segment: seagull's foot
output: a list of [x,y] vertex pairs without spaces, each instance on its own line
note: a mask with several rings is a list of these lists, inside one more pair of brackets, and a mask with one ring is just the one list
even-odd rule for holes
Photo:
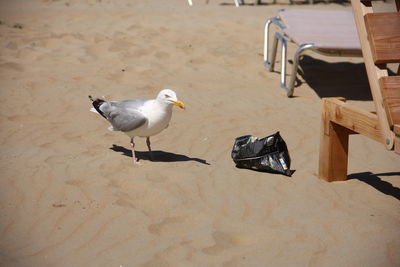
[[140,164],[138,157],[137,159],[135,151],[134,149],[135,145],[134,140],[135,139],[131,138],[132,154],[133,161],[135,166],[141,165],[141,162]]
[[132,150],[132,155],[134,166],[139,166],[143,164],[140,162],[139,163],[139,158],[136,157],[134,150]]
[[143,163],[139,162],[139,160],[135,158],[133,161],[135,163],[132,165],[137,166],[141,166],[142,164]]

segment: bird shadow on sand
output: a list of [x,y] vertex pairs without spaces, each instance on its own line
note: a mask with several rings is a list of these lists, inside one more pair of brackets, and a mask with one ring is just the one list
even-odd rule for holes
[[[191,158],[187,156],[170,152],[166,152],[158,150],[154,151],[152,151],[153,157],[153,162],[174,162],[195,161],[201,163],[201,164],[210,165],[206,160],[198,158]],[[123,153],[121,154],[128,157],[132,157],[132,150],[128,149],[124,147],[113,144],[113,146],[109,148],[116,152]],[[144,160],[150,160],[150,157],[149,152],[139,151],[135,150],[136,157],[137,157],[139,161]]]
[[360,173],[356,173],[348,175],[348,179],[356,179],[365,183],[373,187],[379,191],[385,194],[393,197],[397,199],[398,200],[400,200],[400,188],[394,186],[390,183],[381,179],[379,176],[400,176],[400,172],[396,172],[382,173],[374,174],[370,172],[364,172]]

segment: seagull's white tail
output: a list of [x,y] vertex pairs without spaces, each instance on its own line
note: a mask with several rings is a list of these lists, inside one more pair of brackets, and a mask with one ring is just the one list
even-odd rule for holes
[[95,113],[99,114],[95,108],[91,108],[90,111]]

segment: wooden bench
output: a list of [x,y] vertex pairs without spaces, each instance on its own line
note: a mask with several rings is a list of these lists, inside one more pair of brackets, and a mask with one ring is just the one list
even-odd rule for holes
[[348,149],[349,134],[361,134],[373,139],[385,145],[386,149],[400,153],[400,66],[394,74],[387,69],[388,63],[400,63],[400,15],[398,11],[400,6],[399,0],[395,0],[394,12],[374,13],[371,1],[351,0],[355,19],[371,90],[375,106],[377,112],[370,112],[347,104],[343,98],[323,98],[319,167],[319,177],[327,181],[342,181],[347,179]]

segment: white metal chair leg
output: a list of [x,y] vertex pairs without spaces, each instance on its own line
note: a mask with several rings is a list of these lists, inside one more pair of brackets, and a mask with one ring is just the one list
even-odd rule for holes
[[297,49],[294,55],[293,62],[292,70],[290,80],[289,85],[287,89],[287,96],[290,97],[293,95],[296,77],[297,72],[300,59],[300,57],[304,51],[309,50],[307,49],[312,49],[316,46],[313,44],[303,44]]
[[[274,71],[274,66],[275,66],[277,50],[278,44],[278,40],[279,40],[277,36],[275,35],[273,40],[272,49],[270,65],[269,71],[272,72]],[[279,34],[277,33],[276,33],[274,34]],[[285,42],[285,40],[282,41]]]
[[[272,55],[272,59],[270,59],[275,61],[276,57],[278,40],[282,41],[281,42],[281,78],[280,83],[281,88],[285,90],[289,97],[289,88],[286,87],[286,64],[287,58],[286,60],[287,54],[287,42],[285,38],[279,32],[275,32]],[[271,60],[271,63],[271,69],[272,69],[274,65]]]
[[264,32],[264,48],[263,52],[264,58],[263,57],[264,61],[263,59],[264,66],[265,68],[270,69],[269,53],[268,48],[269,50],[269,29],[272,22],[272,19],[268,19],[265,25]]
[[286,75],[287,53],[287,41],[285,37],[279,32],[275,32],[272,48],[271,55],[269,52],[269,42],[270,28],[271,22],[277,26],[282,30],[286,28],[280,23],[279,16],[270,19],[266,22],[264,30],[264,65],[270,72],[274,71],[278,44],[279,40],[281,41],[281,76],[280,85],[286,92],[288,97],[291,97],[293,95],[296,78],[300,57],[302,53],[306,50],[315,48],[315,44],[304,44],[299,47],[296,51],[294,55],[293,64],[290,79],[288,86],[286,84]]
[[[269,43],[270,27],[271,23],[272,23],[277,26],[282,30],[285,28],[280,22],[278,16],[270,19],[266,22],[264,30],[264,66],[271,71],[273,71],[274,61],[274,60],[269,61]],[[275,60],[275,56],[273,54],[274,58]],[[271,65],[272,63],[272,67]]]
[[[286,74],[287,52],[287,41],[280,33],[276,32],[275,37],[274,44],[278,38],[281,42],[281,88],[286,91],[288,97],[293,97],[294,89],[300,58],[303,52],[309,49],[312,49],[316,46],[313,44],[304,44],[299,47],[296,51],[294,56],[292,69],[290,79],[288,86],[286,84]],[[276,55],[272,58],[275,60]],[[276,51],[273,51],[273,54],[276,53]]]
[[[234,0],[235,6],[238,7],[240,6],[240,1],[242,5],[243,3],[244,5],[244,0]],[[188,0],[189,5],[192,6],[193,4],[192,0]]]

